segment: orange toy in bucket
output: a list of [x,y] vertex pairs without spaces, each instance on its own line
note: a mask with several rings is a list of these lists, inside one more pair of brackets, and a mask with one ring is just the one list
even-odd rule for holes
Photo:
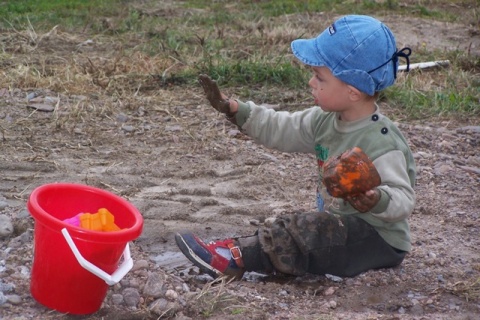
[[105,232],[116,231],[122,230],[115,224],[114,214],[113,216],[106,208],[100,208],[97,213],[92,214],[90,213],[81,213],[71,218],[63,220],[72,225],[77,226],[94,231],[101,231]]
[[[30,213],[35,220],[34,235],[34,255],[30,287],[32,295],[37,301],[45,306],[63,313],[80,314],[90,314],[99,310],[108,290],[108,286],[118,282],[130,269],[133,264],[130,254],[128,242],[138,238],[143,229],[143,218],[137,209],[126,200],[110,192],[85,185],[62,183],[54,183],[38,187],[31,193],[27,205]],[[74,226],[64,221],[82,212],[95,212],[100,208],[107,208],[114,215],[115,223],[121,230],[110,232],[98,232]]]

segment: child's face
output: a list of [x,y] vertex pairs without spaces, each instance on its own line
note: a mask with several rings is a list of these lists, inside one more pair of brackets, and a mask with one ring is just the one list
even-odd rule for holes
[[349,106],[348,94],[349,88],[347,84],[335,77],[327,67],[312,67],[313,75],[309,81],[309,85],[312,89],[312,94],[315,100],[315,104],[321,107],[325,111],[330,111],[338,112],[345,111]]

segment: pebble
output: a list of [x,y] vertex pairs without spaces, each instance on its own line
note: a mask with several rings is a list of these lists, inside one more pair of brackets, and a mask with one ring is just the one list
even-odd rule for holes
[[337,302],[333,300],[329,301],[328,304],[329,308],[334,309],[338,308],[337,307]]
[[139,279],[134,278],[130,280],[128,284],[129,287],[138,288],[140,288],[140,283]]
[[26,244],[27,243],[32,241],[32,232],[28,230],[27,231],[23,233],[19,236],[12,238],[8,244],[9,247],[12,248],[18,248]]
[[6,200],[4,199],[0,199],[0,210],[2,210],[6,208],[7,206],[8,208],[8,204]]
[[170,125],[172,126],[167,126],[165,127],[165,131],[175,132],[182,131],[183,129],[183,127],[179,125]]
[[172,302],[167,300],[163,298],[160,298],[151,303],[149,307],[149,310],[154,313],[163,317],[168,318],[173,317],[177,312],[177,311],[181,309],[180,305],[176,302]]
[[327,296],[333,295],[335,293],[335,289],[334,287],[330,287],[328,288],[324,291],[324,295]]
[[155,312],[156,314],[160,314],[166,309],[168,302],[166,299],[162,298],[160,298],[151,303],[149,307],[150,311]]
[[121,129],[126,132],[131,132],[135,131],[135,127],[130,125],[122,125]]
[[419,304],[417,304],[411,307],[410,312],[414,315],[420,316],[424,314],[424,312],[423,307]]
[[8,302],[14,305],[18,305],[22,303],[22,299],[19,295],[13,294],[11,295],[7,295],[6,297]]
[[149,265],[147,260],[142,260],[144,259],[136,261],[135,262],[132,268],[132,271],[142,270],[143,269],[147,269]]
[[38,92],[32,92],[26,95],[28,96],[26,97],[27,101],[31,101],[32,99],[36,98],[38,94],[36,93]]
[[163,287],[164,283],[164,279],[157,273],[153,272],[151,273],[150,273],[145,284],[143,291],[144,295],[155,298],[158,298],[162,296],[164,291]]
[[175,291],[171,289],[170,289],[166,291],[165,296],[167,299],[172,300],[177,300],[178,298],[178,293]]
[[123,113],[119,113],[116,118],[117,121],[123,123],[127,122],[128,121],[128,117],[127,115]]
[[6,303],[8,299],[7,298],[3,293],[3,292],[0,291],[0,306]]
[[123,303],[124,299],[123,295],[121,294],[112,294],[111,300],[114,305],[119,305]]
[[133,288],[125,288],[123,292],[123,298],[125,302],[126,305],[132,307],[137,307],[140,302],[140,295],[137,289]]
[[328,274],[325,275],[325,276],[332,281],[337,282],[342,282],[343,280],[342,278],[334,275]]
[[11,235],[14,231],[14,229],[11,218],[9,216],[5,215],[0,215],[0,238],[5,238]]
[[16,287],[13,284],[9,283],[4,283],[0,282],[0,292],[5,293],[13,291],[13,289]]

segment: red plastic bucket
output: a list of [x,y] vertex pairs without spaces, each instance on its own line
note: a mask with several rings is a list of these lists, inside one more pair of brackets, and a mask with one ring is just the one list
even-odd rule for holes
[[[32,295],[37,301],[47,307],[63,313],[80,314],[88,314],[96,312],[100,307],[106,295],[109,285],[106,280],[87,270],[85,264],[94,266],[99,273],[110,274],[115,274],[122,259],[127,260],[129,265],[124,261],[121,266],[128,272],[132,265],[128,243],[140,236],[143,226],[143,219],[139,211],[131,203],[116,195],[104,190],[80,184],[60,183],[42,185],[32,191],[27,204],[30,213],[35,220],[34,235],[34,257],[31,275],[31,282],[30,287]],[[115,224],[123,230],[111,232],[101,232],[84,229],[63,222],[64,219],[70,218],[80,213],[94,213],[101,208],[107,208],[114,216]],[[87,262],[81,264],[78,255],[84,258]]]

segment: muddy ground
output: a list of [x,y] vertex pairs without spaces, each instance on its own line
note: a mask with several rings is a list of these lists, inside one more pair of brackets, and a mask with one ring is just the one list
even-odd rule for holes
[[[143,234],[132,245],[132,254],[137,263],[135,269],[118,285],[110,289],[102,309],[84,319],[155,319],[159,318],[264,319],[477,319],[480,312],[480,238],[480,154],[480,119],[425,119],[421,121],[398,121],[412,148],[418,165],[417,206],[410,219],[414,249],[399,267],[389,270],[370,271],[351,279],[340,279],[328,276],[268,277],[248,273],[242,281],[210,285],[208,276],[202,275],[177,250],[173,238],[176,231],[188,228],[207,240],[231,236],[250,235],[268,217],[296,210],[313,210],[316,178],[316,163],[312,155],[282,153],[257,145],[208,106],[199,87],[165,87],[159,85],[154,94],[132,95],[136,108],[126,101],[102,102],[102,95],[73,95],[42,88],[0,88],[0,195],[4,204],[1,213],[13,219],[15,232],[0,241],[0,282],[15,284],[5,295],[16,297],[0,306],[0,319],[69,319],[74,317],[57,313],[38,304],[29,294],[29,271],[31,267],[33,220],[26,210],[26,202],[31,191],[42,184],[57,182],[82,183],[108,190],[126,198],[140,210],[145,221]],[[389,17],[389,22],[400,42],[448,49],[457,48],[479,50],[480,36],[461,26],[424,20]],[[275,94],[275,100],[257,103],[280,104],[280,109],[294,110],[297,93],[285,92]],[[149,293],[145,287],[154,274],[161,278],[163,285],[160,295]],[[125,288],[138,292],[138,298],[132,303],[126,301]],[[56,57],[55,49],[49,46],[35,52]],[[381,105],[385,114],[393,113],[388,105]]]

